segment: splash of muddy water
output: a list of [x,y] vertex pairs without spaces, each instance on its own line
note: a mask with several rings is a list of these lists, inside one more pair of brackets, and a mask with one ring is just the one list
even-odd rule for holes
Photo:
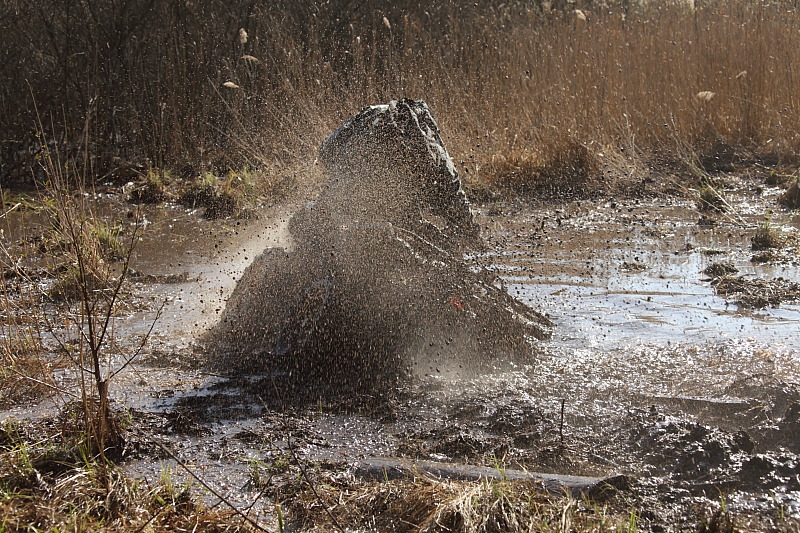
[[248,267],[228,301],[221,322],[207,337],[224,367],[264,374],[283,374],[300,381],[363,389],[394,383],[408,375],[435,366],[469,373],[487,367],[488,362],[506,358],[532,360],[534,339],[549,337],[550,323],[546,317],[512,298],[494,275],[474,261],[467,261],[464,254],[482,249],[479,232],[455,169],[440,137],[438,128],[425,102],[402,100],[364,109],[337,129],[321,146],[320,157],[328,180],[318,200],[293,216],[289,226],[293,243],[292,249],[269,247]]

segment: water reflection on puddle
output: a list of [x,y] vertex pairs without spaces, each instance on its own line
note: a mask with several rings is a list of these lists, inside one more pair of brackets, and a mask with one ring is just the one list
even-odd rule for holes
[[[602,223],[577,222],[578,227],[555,228],[537,240],[525,240],[525,222],[513,229],[511,249],[492,254],[493,267],[504,279],[510,292],[524,301],[547,311],[557,326],[553,344],[565,347],[605,350],[622,349],[644,343],[660,345],[712,342],[749,338],[795,350],[800,349],[800,338],[796,334],[800,325],[800,306],[788,304],[761,310],[742,309],[715,294],[707,276],[701,272],[713,262],[732,262],[739,270],[739,275],[765,278],[800,279],[800,268],[796,265],[755,265],[750,262],[749,233],[742,230],[701,229],[691,219],[693,212],[684,210],[682,219],[671,213],[672,222],[637,227],[612,218]],[[658,209],[643,208],[654,221],[659,221]]]

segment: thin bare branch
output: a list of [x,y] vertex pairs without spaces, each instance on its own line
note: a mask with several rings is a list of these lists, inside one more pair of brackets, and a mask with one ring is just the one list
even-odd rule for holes
[[168,455],[173,460],[194,479],[210,493],[244,520],[250,525],[260,531],[267,533],[272,532],[259,524],[243,512],[226,498],[208,484],[174,453],[167,446],[156,440],[151,441],[162,451]]

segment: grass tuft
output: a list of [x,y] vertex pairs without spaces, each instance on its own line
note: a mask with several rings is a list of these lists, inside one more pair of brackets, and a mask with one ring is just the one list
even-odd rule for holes
[[151,168],[144,176],[129,192],[129,198],[132,203],[158,204],[164,202],[169,198],[167,187],[172,180],[171,175],[169,171],[158,171]]
[[751,238],[751,249],[755,251],[761,251],[773,249],[778,249],[784,246],[787,241],[787,237],[779,230],[773,227],[767,218],[762,226],[757,229],[755,233]]
[[[136,157],[154,168],[195,169],[253,168],[262,170],[314,160],[319,143],[336,125],[362,107],[406,96],[426,100],[432,107],[453,158],[465,171],[467,185],[480,188],[482,179],[528,194],[560,188],[564,178],[568,190],[582,190],[596,173],[596,154],[611,152],[652,161],[692,152],[703,169],[721,169],[743,159],[776,158],[785,161],[800,151],[800,109],[796,104],[797,71],[786,66],[800,63],[800,11],[792,2],[704,2],[692,6],[671,0],[614,3],[516,2],[371,2],[354,11],[342,0],[322,4],[278,1],[268,9],[252,9],[244,19],[240,8],[222,0],[210,0],[201,12],[165,3],[111,0],[102,4],[81,0],[68,4],[45,0],[0,16],[0,30],[8,36],[0,86],[0,127],[6,140],[0,140],[0,181],[28,179],[37,142],[29,134],[36,114],[32,101],[42,102],[41,115],[59,117],[46,132],[66,155],[80,144],[80,133],[56,136],[53,132],[91,117],[100,132],[89,149],[95,162]],[[104,20],[121,20],[110,43]],[[142,190],[142,199],[158,197],[158,187]]]
[[340,526],[357,530],[366,529],[391,532],[460,532],[571,531],[615,531],[626,530],[630,512],[620,505],[619,509],[609,505],[543,493],[530,483],[504,480],[500,481],[482,480],[478,482],[438,481],[425,477],[413,479],[388,480],[350,485],[339,478],[325,481],[316,486],[316,495],[310,490],[304,490],[287,502],[297,526],[301,528],[328,522],[323,506],[327,506]]
[[204,173],[181,194],[180,203],[185,206],[192,208],[205,207],[204,217],[211,220],[234,217],[244,216],[249,203],[254,197],[255,186],[252,175],[248,170],[237,172],[231,171],[223,177],[217,177],[209,172]]
[[0,527],[4,531],[94,531],[99,532],[138,531],[252,531],[226,513],[206,507],[193,496],[187,486],[179,487],[164,478],[154,486],[127,477],[120,469],[87,457],[74,442],[59,435],[48,435],[39,440],[30,438],[18,424],[6,420],[0,433]]

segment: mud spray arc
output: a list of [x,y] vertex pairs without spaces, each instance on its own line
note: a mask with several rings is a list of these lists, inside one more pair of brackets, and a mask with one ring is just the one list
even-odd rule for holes
[[424,101],[401,100],[366,108],[339,127],[321,146],[319,158],[328,179],[318,199],[290,218],[291,249],[267,248],[248,268],[228,301],[222,321],[208,336],[209,344],[226,367],[241,361],[249,368],[291,380],[295,391],[305,383],[311,395],[387,389],[407,378],[450,369],[465,377],[505,361],[532,363],[535,359],[535,341],[549,337],[552,325],[547,317],[511,297],[498,278],[476,260],[485,247],[454,166],[442,142],[437,125]]

